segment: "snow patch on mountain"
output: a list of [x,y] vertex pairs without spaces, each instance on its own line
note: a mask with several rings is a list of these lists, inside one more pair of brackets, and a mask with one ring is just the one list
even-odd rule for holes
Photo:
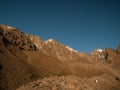
[[52,42],[54,40],[52,39],[48,39],[49,40],[45,41],[46,45],[48,42]]
[[94,49],[98,52],[102,52],[104,51],[100,48],[96,49]]
[[71,48],[68,46],[65,47],[71,51],[76,52],[78,51]]
[[13,28],[9,26],[8,26],[7,28]]

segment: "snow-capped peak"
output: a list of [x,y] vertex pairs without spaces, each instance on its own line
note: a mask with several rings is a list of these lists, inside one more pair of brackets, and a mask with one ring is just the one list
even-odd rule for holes
[[6,28],[10,29],[8,28],[14,28],[9,26]]
[[45,43],[52,42],[54,40],[52,39],[47,39],[49,40],[45,41]]
[[68,46],[65,47],[71,51],[76,52],[77,52],[77,51],[73,49]]
[[100,48],[96,49],[97,52],[102,52],[104,51]]
[[52,39],[48,39],[48,42],[52,42],[54,40]]

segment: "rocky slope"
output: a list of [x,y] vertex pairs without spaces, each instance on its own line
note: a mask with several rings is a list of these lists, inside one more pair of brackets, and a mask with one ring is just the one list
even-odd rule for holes
[[47,78],[41,79],[38,80],[33,82],[21,87],[22,88],[16,89],[19,90],[120,90],[120,85],[116,82],[119,82],[113,79],[112,81],[116,83],[112,83],[110,78],[105,75],[99,77],[87,78],[81,78],[77,76],[71,75],[69,76],[64,76],[58,77],[56,76]]
[[[120,66],[120,46],[115,50],[111,48],[107,48],[104,50],[100,49],[96,49],[94,50],[90,53],[79,52],[75,50],[68,46],[66,46],[57,41],[52,39],[48,39],[47,41],[43,41],[39,36],[35,36],[28,34],[26,34],[18,29],[14,28],[10,26],[2,25],[0,25],[0,90],[15,90],[19,88],[18,90],[56,90],[54,89],[61,90],[81,90],[81,89],[85,90],[89,89],[94,90],[113,90],[120,89],[119,84],[120,86],[120,70],[119,72]],[[21,86],[24,85],[26,86]]]
[[66,46],[52,39],[48,39],[47,41],[42,41],[40,38],[40,37],[27,34],[24,33],[15,28],[9,26],[1,25],[0,26],[0,33],[3,37],[3,39],[2,39],[4,43],[5,46],[9,49],[17,48],[15,47],[18,46],[16,47],[23,50],[32,51],[37,50],[37,49],[42,51],[43,52],[48,55],[53,56],[61,60],[68,61],[72,60],[76,60],[80,58],[80,53],[73,49],[68,46]]
[[26,35],[22,32],[16,29],[9,26],[1,25],[0,26],[0,90],[13,90],[18,87],[24,84],[37,79],[41,77],[40,76],[39,70],[38,70],[27,61],[28,56],[22,51],[24,50],[35,50],[34,46],[34,44],[32,48],[30,45],[30,44],[29,40]]
[[[93,50],[90,54],[79,52],[75,50],[68,46],[66,46],[62,44],[57,41],[52,39],[48,39],[47,41],[43,41],[39,36],[35,36],[28,34],[26,34],[15,28],[9,26],[1,25],[0,26],[0,35],[2,36],[2,40],[6,48],[10,49],[8,50],[15,48],[22,50],[32,51],[39,50],[46,54],[47,55],[55,57],[61,60],[62,61],[73,61],[78,60],[84,57],[89,60],[95,60],[112,58],[116,58],[118,57],[118,53],[120,53],[119,47],[117,50],[115,50],[108,48],[106,50],[98,49]],[[112,56],[112,57],[110,56],[111,54]],[[109,57],[108,55],[109,53]]]
[[5,47],[9,49],[9,50],[13,50],[15,47],[15,49],[18,48],[16,49],[27,50],[33,50],[31,51],[36,50],[36,48],[32,41],[30,37],[30,35],[24,33],[15,28],[9,26],[1,25],[0,26],[0,33],[2,41]]
[[[4,25],[0,25],[0,90],[14,90],[24,84],[45,76],[54,75],[61,75],[66,74],[62,72],[66,72],[66,65],[63,63],[58,59],[54,57],[46,55],[42,51],[38,50],[36,43],[36,41],[38,45],[40,43],[40,40],[38,36],[34,36],[27,34],[26,34],[15,28],[8,26]],[[39,40],[39,43],[38,42]]]

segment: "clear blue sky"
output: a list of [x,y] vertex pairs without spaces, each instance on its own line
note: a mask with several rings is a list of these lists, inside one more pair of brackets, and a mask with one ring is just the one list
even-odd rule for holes
[[52,38],[79,51],[82,52],[89,52],[93,50],[95,48],[104,48],[108,47],[116,49],[120,43],[120,0],[1,0],[0,3],[0,24],[4,24],[13,26],[18,28],[22,30],[23,32],[35,35],[39,35],[43,40],[47,40],[48,38]]

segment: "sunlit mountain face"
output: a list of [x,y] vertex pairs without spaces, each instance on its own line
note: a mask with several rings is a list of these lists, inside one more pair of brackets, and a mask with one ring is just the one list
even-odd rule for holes
[[50,39],[46,40],[42,40],[42,38],[36,35],[28,34],[25,33],[15,27],[4,25],[0,25],[0,90],[52,90],[56,89],[65,90],[70,90],[89,89],[96,90],[94,89],[101,90],[113,90],[120,89],[120,70],[119,72],[120,66],[120,45],[117,49],[107,48],[103,50],[100,47],[95,49],[91,52],[90,53],[80,52],[67,45],[67,46],[56,40],[50,38]]

